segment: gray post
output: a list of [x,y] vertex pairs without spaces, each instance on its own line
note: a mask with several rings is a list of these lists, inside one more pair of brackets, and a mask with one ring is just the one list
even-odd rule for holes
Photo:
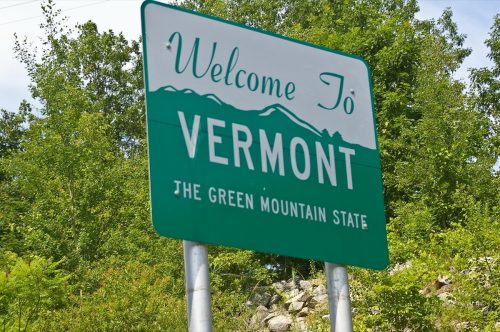
[[212,332],[212,321],[209,278],[208,261],[208,253],[206,245],[197,242],[187,241],[183,241],[186,291],[188,315],[188,328],[189,332]]
[[331,332],[353,332],[351,310],[347,270],[346,267],[332,263],[325,262],[325,267],[327,282],[330,317]]

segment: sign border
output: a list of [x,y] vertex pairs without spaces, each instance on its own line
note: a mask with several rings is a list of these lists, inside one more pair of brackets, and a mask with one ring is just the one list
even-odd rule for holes
[[[149,80],[148,73],[146,31],[145,10],[148,5],[152,4],[201,17],[248,30],[284,40],[294,43],[324,51],[352,58],[360,61],[365,65],[368,75],[368,81],[370,97],[373,126],[375,137],[375,145],[378,152],[378,167],[382,175],[381,155],[377,130],[376,112],[373,89],[372,73],[371,68],[367,60],[360,56],[293,38],[240,23],[228,20],[215,16],[199,12],[178,6],[161,2],[154,0],[144,0],[141,6],[141,25],[143,56],[143,75],[145,91],[145,114],[147,138],[149,135],[148,124],[147,95],[149,92]],[[150,214],[152,220],[151,189],[151,168],[149,154],[149,138],[146,139],[148,159],[148,167],[150,206]],[[387,255],[385,265],[375,266],[368,268],[376,270],[384,270],[389,264],[388,248],[386,249]],[[384,203],[383,209],[386,223],[386,211]],[[384,196],[383,180],[382,176],[382,195]],[[386,230],[386,244],[388,247],[387,228]],[[244,250],[253,250],[251,249],[241,249]],[[187,241],[192,239],[183,239]],[[357,265],[348,265],[358,267]],[[338,262],[330,262],[333,263],[340,263]]]

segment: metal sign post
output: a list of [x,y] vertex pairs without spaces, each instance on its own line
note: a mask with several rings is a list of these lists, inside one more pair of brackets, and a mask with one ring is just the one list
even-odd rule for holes
[[186,291],[188,315],[188,328],[190,332],[212,332],[212,319],[210,295],[210,290],[208,264],[208,253],[206,245],[197,242],[187,241],[183,241],[184,253],[185,275]]
[[[211,331],[210,299],[207,249],[201,242],[280,255],[382,270],[388,265],[388,255],[380,154],[375,127],[375,112],[370,69],[366,61],[358,56],[322,47],[153,0],[145,0],[141,7],[152,223],[160,235],[189,241],[184,241],[186,281],[190,331]],[[326,263],[333,331],[352,331],[346,267]]]
[[351,310],[347,270],[346,267],[332,263],[325,262],[325,267],[327,282],[330,317],[331,332],[353,332]]

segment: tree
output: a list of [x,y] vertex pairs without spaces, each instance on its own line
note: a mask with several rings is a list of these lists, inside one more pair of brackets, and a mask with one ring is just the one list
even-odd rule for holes
[[[37,326],[42,329],[55,329],[57,325],[79,329],[99,326],[103,329],[121,329],[132,326],[142,330],[154,320],[159,329],[184,322],[184,317],[176,316],[169,320],[169,303],[179,309],[184,307],[182,250],[179,241],[158,238],[150,223],[147,163],[145,151],[145,132],[143,117],[142,65],[137,42],[130,42],[110,31],[100,33],[94,23],[88,22],[71,31],[64,28],[51,1],[44,1],[43,6],[46,21],[42,26],[45,32],[45,43],[40,51],[41,60],[33,55],[37,53],[30,49],[28,41],[17,39],[16,50],[18,57],[26,66],[32,81],[31,90],[42,106],[40,110],[41,116],[33,119],[25,129],[18,149],[0,160],[9,180],[5,185],[6,197],[0,197],[6,223],[5,234],[0,234],[5,250],[11,250],[23,257],[34,255],[60,261],[60,269],[71,275],[67,306],[59,308],[56,318],[45,315],[37,315]],[[102,316],[72,319],[76,313],[92,312],[96,307],[105,308]],[[220,298],[228,297],[224,291],[231,287],[242,300],[240,282],[219,290]],[[241,270],[250,271],[246,265],[252,260],[248,258],[230,268],[237,274]],[[246,281],[245,287],[253,287],[260,275],[252,275]],[[228,310],[235,308],[246,309],[241,303],[226,301]],[[164,302],[160,307],[154,300],[161,292]],[[129,287],[137,287],[137,293],[130,292]],[[130,271],[128,275],[121,275],[124,270]]]
[[[88,261],[101,257],[100,247],[108,236],[107,232],[121,224],[128,224],[131,220],[124,220],[120,213],[123,200],[127,198],[125,192],[127,171],[133,172],[132,177],[138,178],[142,188],[147,188],[146,172],[136,172],[136,167],[144,167],[144,139],[145,133],[143,119],[142,65],[137,42],[128,43],[122,35],[115,35],[112,31],[99,33],[95,24],[90,22],[77,26],[75,33],[65,28],[59,18],[60,11],[54,9],[53,2],[49,0],[41,4],[46,20],[41,26],[46,33],[40,60],[35,57],[36,51],[30,49],[27,40],[22,41],[16,37],[15,51],[18,57],[25,65],[32,81],[31,89],[33,96],[41,102],[41,117],[30,122],[23,141],[17,154],[4,158],[3,164],[12,180],[7,189],[12,192],[21,192],[24,205],[20,207],[12,206],[10,214],[16,229],[24,229],[24,252],[35,252],[57,259],[68,258],[64,262],[64,267],[77,266],[81,260]],[[138,204],[145,205],[145,197]]]
[[480,68],[471,70],[471,75],[473,98],[473,102],[478,111],[484,114],[489,121],[489,126],[492,148],[496,158],[498,159],[500,155],[500,140],[499,136],[500,126],[500,41],[500,15],[496,14],[494,24],[491,29],[490,36],[486,43],[490,50],[489,57],[493,63],[493,68]]
[[26,260],[10,252],[0,253],[0,325],[4,331],[9,330],[27,331],[36,321],[39,316],[44,314],[48,311],[57,309],[63,306],[67,289],[67,282],[68,276],[61,272],[58,268],[59,262],[53,262],[44,258],[35,256]]
[[[418,8],[416,1],[390,0],[361,1],[235,0],[199,1],[185,1],[184,6],[324,46],[354,53],[367,59],[371,66],[382,162],[392,266],[381,273],[351,268],[356,326],[364,330],[378,325],[391,332],[407,328],[416,330],[453,329],[458,318],[481,330],[492,327],[495,321],[498,270],[497,265],[500,188],[496,171],[491,169],[498,158],[498,16],[488,42],[495,67],[472,70],[472,90],[468,94],[465,85],[453,79],[453,73],[470,51],[463,47],[464,38],[447,10],[438,21],[420,21],[415,18]],[[23,323],[43,329],[116,329],[157,327],[176,330],[186,322],[180,316],[184,303],[181,242],[157,237],[150,223],[147,165],[145,142],[141,57],[138,41],[130,42],[112,31],[102,32],[90,21],[71,30],[64,27],[52,1],[43,3],[45,42],[38,53],[30,48],[27,40],[16,39],[16,55],[26,66],[31,79],[31,91],[41,104],[40,117],[34,117],[27,102],[18,114],[3,112],[0,121],[0,256],[14,257],[3,271],[10,271],[18,264],[29,270],[30,262],[39,262],[45,286],[60,280],[56,289],[67,294],[67,301],[53,301],[16,317]],[[316,272],[321,263],[245,251],[212,247],[210,253],[212,287],[216,301],[215,325],[222,330],[237,329],[250,314],[244,302],[253,289],[276,278],[307,277]],[[26,290],[36,284],[30,279],[1,279],[5,296],[0,298],[0,318],[14,311],[10,303],[24,303],[37,294]],[[452,278],[455,304],[438,300],[437,291],[422,292],[442,274]],[[169,307],[180,315],[164,318]],[[47,298],[59,299],[57,292]],[[473,291],[479,282],[482,291]]]
[[20,146],[24,132],[23,124],[26,122],[28,114],[30,114],[29,105],[24,101],[20,108],[20,112],[18,113],[9,112],[3,109],[0,109],[0,158],[4,158],[10,154],[20,150]]
[[[139,49],[139,41],[128,42],[122,34],[116,34],[112,31],[99,33],[95,23],[89,22],[77,26],[76,31],[66,28],[60,15],[60,10],[56,10],[52,0],[46,0],[41,7],[46,19],[40,26],[44,31],[43,47],[40,53],[41,60],[36,59],[37,49],[31,49],[27,40],[22,40],[16,36],[15,50],[17,57],[25,66],[32,82],[30,87],[33,97],[38,99],[42,105],[42,115],[55,118],[69,108],[77,112],[98,113],[102,114],[111,138],[116,142],[116,146],[127,151],[139,146],[139,141],[145,137],[145,133],[142,72],[142,60]],[[62,94],[63,90],[71,95]]]

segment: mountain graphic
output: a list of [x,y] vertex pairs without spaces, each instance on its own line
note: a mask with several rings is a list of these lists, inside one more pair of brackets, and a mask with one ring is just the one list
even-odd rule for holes
[[[259,135],[258,129],[263,129],[270,134],[280,132],[283,136],[284,141],[289,140],[294,137],[301,137],[307,142],[319,142],[356,150],[356,157],[353,163],[359,163],[371,167],[380,168],[378,152],[356,144],[352,144],[344,141],[341,134],[337,132],[332,135],[325,129],[321,131],[298,117],[291,111],[282,105],[274,104],[258,110],[242,110],[226,103],[213,93],[199,94],[191,89],[178,89],[170,85],[148,93],[148,120],[179,126],[177,111],[185,112],[186,119],[192,119],[195,114],[219,119],[227,122],[248,125],[252,132],[252,136],[257,139]],[[229,137],[233,135],[227,126],[220,134]],[[157,107],[149,107],[150,103]],[[343,158],[337,154],[335,158]],[[201,131],[206,131],[202,126]]]
[[286,108],[279,104],[274,104],[264,108],[259,115],[260,116],[268,116],[274,112],[280,112],[285,115],[292,121],[296,123],[298,125],[304,128],[309,130],[315,134],[321,137],[321,133],[315,128],[306,122],[296,116],[296,115]]
[[[265,117],[270,116],[274,112],[278,112],[286,116],[287,118],[303,128],[307,129],[319,137],[323,135],[318,129],[314,127],[310,124],[296,116],[294,113],[282,105],[280,104],[274,104],[268,106],[261,110],[247,111],[250,112],[255,112],[258,116]],[[213,101],[219,105],[229,105],[224,103],[221,99],[214,94],[210,93],[201,95],[197,94],[194,90],[190,89],[186,89],[178,90],[174,87],[169,85],[159,89],[168,92],[176,92],[189,95],[194,94],[202,98],[206,98]]]

